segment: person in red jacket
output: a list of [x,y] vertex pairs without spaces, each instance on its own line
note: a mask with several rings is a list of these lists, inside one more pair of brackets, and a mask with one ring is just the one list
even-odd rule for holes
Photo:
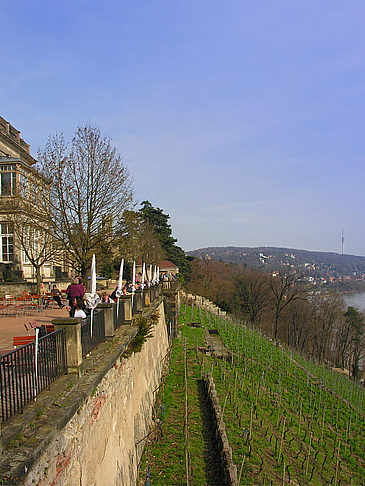
[[66,290],[66,293],[69,301],[69,305],[71,309],[74,307],[75,297],[78,301],[83,300],[85,292],[85,289],[84,285],[79,283],[78,279],[75,279],[68,287]]

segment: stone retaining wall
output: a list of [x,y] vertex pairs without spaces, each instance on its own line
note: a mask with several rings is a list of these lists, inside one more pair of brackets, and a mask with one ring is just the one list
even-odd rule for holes
[[224,311],[221,309],[215,304],[210,301],[204,297],[192,294],[187,294],[183,291],[181,291],[180,294],[180,298],[185,301],[187,305],[191,305],[194,303],[199,306],[205,308],[208,312],[221,316],[225,316],[227,315],[226,311]]
[[[17,296],[21,296],[25,293],[36,293],[36,283],[29,282],[25,281],[18,282],[0,282],[0,295],[2,296],[8,294]],[[71,280],[64,280],[60,281],[52,281],[52,285],[55,283],[60,290],[65,290],[71,282]],[[46,292],[50,291],[49,287],[48,282],[44,282],[44,287]]]
[[168,339],[166,328],[163,302],[157,307],[160,314],[159,323],[154,327],[153,336],[145,342],[140,353],[134,354],[128,359],[118,358],[104,376],[92,394],[59,432],[56,439],[52,441],[33,466],[22,484],[42,486],[48,485],[89,486],[135,485],[137,476],[137,466],[143,451],[144,439],[136,448],[137,443],[147,435],[151,425],[154,400],[154,391],[159,385],[163,370],[163,362],[168,350]]
[[206,389],[208,405],[211,411],[215,425],[216,433],[216,438],[218,446],[221,452],[221,459],[222,469],[224,470],[226,478],[226,483],[230,486],[238,486],[237,473],[237,468],[232,459],[232,451],[228,441],[224,419],[222,419],[222,413],[212,375],[209,373],[204,379]]

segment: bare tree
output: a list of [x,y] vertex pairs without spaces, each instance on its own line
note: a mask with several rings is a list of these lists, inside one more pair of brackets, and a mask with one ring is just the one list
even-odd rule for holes
[[234,298],[234,284],[238,271],[237,266],[230,264],[205,260],[196,260],[192,262],[192,271],[188,286],[189,291],[205,297],[209,299],[225,310],[230,312]]
[[28,171],[20,175],[20,182],[17,188],[15,195],[2,201],[2,207],[7,213],[7,218],[12,229],[15,239],[15,244],[21,251],[20,259],[22,257],[24,263],[28,263],[33,267],[36,278],[36,290],[39,294],[42,278],[42,269],[45,264],[50,263],[55,263],[60,257],[60,249],[53,237],[52,222],[52,216],[49,209],[49,190],[50,184],[48,180],[39,173],[34,170]]
[[133,185],[131,176],[116,148],[112,145],[110,139],[102,135],[99,129],[90,125],[77,128],[71,143],[67,144],[62,134],[58,134],[49,139],[43,152],[39,152],[39,164],[41,171],[51,180],[50,195],[50,210],[53,216],[52,227],[55,240],[59,242],[67,252],[69,262],[85,277],[92,254],[106,239],[111,245],[115,238],[120,216],[126,208],[131,208],[133,200]]
[[340,324],[343,319],[343,302],[341,298],[337,296],[326,295],[315,299],[313,303],[312,339],[312,346],[313,344],[312,354],[317,360],[321,362],[332,357],[332,351],[334,340],[334,335]]
[[335,359],[336,365],[342,367],[348,366],[349,372],[355,379],[358,378],[359,372],[359,364],[364,354],[365,340],[364,327],[364,315],[352,306],[349,306],[342,319],[337,327],[335,335]]
[[235,289],[236,303],[239,312],[253,324],[261,320],[262,313],[268,302],[268,280],[267,275],[251,271],[247,271],[236,279]]
[[296,300],[288,306],[284,314],[283,320],[286,322],[287,332],[287,344],[300,351],[303,352],[310,336],[313,316],[312,311],[312,307],[308,301],[309,300]]
[[280,316],[284,309],[292,302],[299,299],[305,299],[306,295],[304,290],[301,285],[298,276],[295,274],[291,274],[281,277],[271,277],[269,285],[270,293],[272,298],[272,302],[274,310],[273,329],[273,337],[276,341],[278,334],[278,328]]

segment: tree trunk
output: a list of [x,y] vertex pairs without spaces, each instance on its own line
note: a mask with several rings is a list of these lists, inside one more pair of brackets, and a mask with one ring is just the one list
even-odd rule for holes
[[37,295],[40,295],[41,289],[42,278],[41,273],[41,267],[39,266],[35,266],[36,276],[36,291]]
[[278,328],[279,317],[279,313],[277,311],[275,315],[274,328],[274,340],[277,340]]
[[87,270],[87,266],[84,261],[83,263],[82,261],[80,268],[81,277],[84,279],[86,278]]

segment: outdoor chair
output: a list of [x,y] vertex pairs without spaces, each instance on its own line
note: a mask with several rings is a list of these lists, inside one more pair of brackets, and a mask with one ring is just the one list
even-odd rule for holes
[[33,294],[31,296],[32,301],[31,306],[32,311],[34,312],[38,312],[38,313],[42,312],[43,308],[43,295]]
[[45,324],[46,329],[47,333],[47,334],[51,333],[55,331],[55,326],[52,324]]
[[26,335],[28,336],[17,336],[13,337],[13,347],[16,348],[20,346],[28,344],[33,342],[34,340],[35,342],[35,338],[34,334],[33,336]]
[[51,293],[46,293],[46,294],[43,301],[44,307],[45,309],[50,308],[58,308],[58,304],[57,303],[53,298]]
[[4,300],[4,301],[6,308],[6,314],[8,315],[12,315],[16,313],[15,311],[16,311],[15,307],[16,305],[16,301],[15,296],[10,294],[6,294]]
[[7,313],[7,305],[8,305],[6,301],[2,298],[0,302],[0,315],[6,315]]
[[26,306],[25,301],[23,297],[18,297],[16,298],[15,307],[15,314],[17,317],[20,316],[25,316],[26,314]]

